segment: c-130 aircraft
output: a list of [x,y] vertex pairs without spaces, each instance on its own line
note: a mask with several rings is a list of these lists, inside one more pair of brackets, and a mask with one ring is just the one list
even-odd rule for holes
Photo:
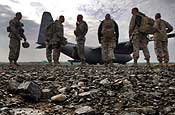
[[[127,42],[122,42],[118,44],[114,51],[115,59],[114,58],[113,63],[125,64],[131,60],[132,60],[131,54],[133,51],[132,45],[128,45],[129,41],[125,41]],[[40,27],[37,43],[38,45],[39,43],[38,49],[43,48],[45,48],[45,35],[44,33],[47,26],[54,21],[52,17],[50,12],[44,12],[42,16]],[[89,64],[97,64],[97,63],[101,64],[103,63],[101,53],[101,47],[94,48],[87,46],[85,46],[85,54],[86,62]],[[76,44],[68,42],[63,48],[62,46],[61,52],[66,55],[72,58],[71,62],[80,62],[78,55],[77,48],[76,49]],[[175,34],[171,34],[173,35],[169,35],[168,37],[174,37],[175,35]]]

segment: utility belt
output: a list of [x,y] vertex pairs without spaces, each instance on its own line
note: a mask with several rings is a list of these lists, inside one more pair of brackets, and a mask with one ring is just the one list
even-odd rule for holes
[[101,37],[101,40],[105,42],[112,42],[116,41],[116,37],[109,37],[111,38],[105,37]]
[[62,38],[62,40],[56,41],[48,41],[48,45],[52,46],[54,48],[60,48],[61,46],[65,46],[67,43],[67,39],[66,38]]
[[52,49],[56,48],[60,48],[61,45],[60,42],[49,42],[48,45],[48,47]]
[[10,39],[23,40],[15,35],[16,34],[11,33],[9,35]]

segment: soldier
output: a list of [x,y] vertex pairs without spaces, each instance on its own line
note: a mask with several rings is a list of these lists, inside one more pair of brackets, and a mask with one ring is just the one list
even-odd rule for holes
[[161,14],[159,13],[158,12],[155,16],[155,20],[154,27],[159,31],[155,33],[154,34],[154,42],[155,52],[157,56],[157,60],[159,61],[159,65],[162,66],[162,62],[166,63],[165,64],[166,67],[169,61],[168,46],[167,48],[168,44],[168,40],[167,33],[171,32],[173,29],[173,27],[167,22],[161,19]]
[[82,65],[86,64],[85,63],[85,54],[84,50],[85,40],[86,40],[85,35],[86,35],[88,31],[88,27],[87,23],[83,20],[83,17],[80,13],[77,17],[76,27],[76,31],[75,29],[74,33],[76,37],[78,51],[78,55],[80,59]]
[[144,56],[148,66],[150,66],[150,56],[149,51],[147,45],[148,43],[147,34],[143,33],[139,31],[139,27],[140,27],[143,16],[146,16],[143,13],[139,12],[138,8],[133,8],[132,11],[132,16],[129,27],[129,37],[131,42],[133,46],[133,52],[134,66],[137,66],[137,61],[139,57],[139,49],[141,48],[143,51]]
[[50,64],[52,64],[52,49],[53,51],[53,57],[54,65],[60,64],[59,63],[60,51],[62,44],[63,46],[62,41],[65,40],[64,35],[64,31],[63,24],[62,24],[65,20],[64,16],[61,15],[58,20],[57,18],[55,21],[55,22],[52,23],[48,25],[48,27],[46,29],[46,41],[45,39],[46,47],[46,56],[49,63]]
[[112,19],[111,18],[110,14],[106,14],[105,18],[101,23],[98,29],[98,37],[99,43],[100,43],[102,47],[101,46],[102,50],[102,61],[104,62],[105,66],[109,65],[113,65],[113,59],[115,59],[114,52],[114,50],[116,46],[117,43],[118,45],[118,42],[119,32],[117,23]]
[[24,26],[22,22],[19,21],[22,19],[22,15],[21,12],[17,12],[15,17],[13,18],[15,19],[10,20],[9,23],[9,27],[7,27],[7,31],[10,32],[9,35],[10,40],[9,47],[10,51],[9,52],[9,56],[8,58],[11,66],[13,63],[17,66],[19,66],[18,62],[17,64],[18,57],[19,59],[20,47],[22,38],[23,38],[25,42],[26,40],[26,36],[25,38],[24,31],[23,26]]

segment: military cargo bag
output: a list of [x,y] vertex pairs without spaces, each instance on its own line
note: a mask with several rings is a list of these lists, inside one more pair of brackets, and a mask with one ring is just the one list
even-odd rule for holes
[[140,28],[139,26],[139,31],[146,34],[154,34],[156,32],[156,28],[153,27],[154,23],[154,20],[151,18],[147,16],[142,16],[141,23]]
[[114,23],[112,20],[104,20],[102,27],[102,33],[103,37],[108,38],[113,38],[115,36]]

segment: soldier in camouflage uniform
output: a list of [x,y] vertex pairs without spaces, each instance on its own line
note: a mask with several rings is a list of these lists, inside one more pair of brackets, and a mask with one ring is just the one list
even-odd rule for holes
[[154,34],[154,42],[155,52],[157,56],[157,60],[159,61],[160,66],[162,66],[162,62],[166,63],[164,64],[167,65],[169,61],[168,46],[168,40],[167,33],[171,32],[173,29],[173,27],[167,22],[161,19],[161,14],[159,13],[158,12],[155,16],[155,20],[154,27],[159,31],[155,33]]
[[119,32],[117,23],[112,19],[111,18],[110,14],[106,14],[105,18],[106,19],[102,21],[98,29],[98,38],[100,45],[101,43],[102,53],[102,61],[104,62],[105,66],[106,66],[110,65],[109,66],[113,65],[113,59],[115,59],[114,52],[114,50],[116,46],[117,43],[118,45],[118,42]]
[[148,43],[147,34],[139,32],[139,23],[141,23],[141,19],[140,22],[137,17],[137,15],[141,15],[146,16],[143,13],[139,12],[138,8],[133,8],[132,11],[132,16],[129,27],[129,37],[131,42],[133,46],[133,52],[134,66],[138,65],[137,64],[137,61],[139,57],[139,49],[142,49],[144,56],[148,66],[150,66],[150,61],[149,63],[150,57],[149,51],[147,45]]
[[24,26],[22,22],[19,21],[22,19],[22,14],[19,12],[17,12],[15,17],[13,18],[15,19],[10,20],[8,30],[9,33],[10,31],[9,35],[10,41],[9,46],[10,50],[9,52],[9,56],[8,58],[11,65],[14,63],[15,65],[19,66],[18,62],[17,64],[18,57],[19,59],[20,47],[22,38],[23,38],[25,42],[26,40],[26,36],[25,38],[24,31],[23,26]]
[[80,59],[81,63],[81,64],[85,64],[85,53],[84,49],[85,41],[86,40],[85,35],[86,35],[88,31],[88,27],[87,23],[83,20],[83,16],[81,14],[77,16],[76,29],[74,32],[74,33],[76,37],[78,51],[78,55]]
[[64,37],[64,31],[63,24],[61,24],[65,21],[64,16],[61,15],[58,20],[54,20],[56,21],[54,22],[49,25],[48,26],[46,29],[46,41],[45,39],[46,47],[46,56],[49,63],[50,64],[52,64],[52,49],[53,51],[53,60],[55,65],[59,64],[60,51],[62,44],[62,40],[66,39]]

